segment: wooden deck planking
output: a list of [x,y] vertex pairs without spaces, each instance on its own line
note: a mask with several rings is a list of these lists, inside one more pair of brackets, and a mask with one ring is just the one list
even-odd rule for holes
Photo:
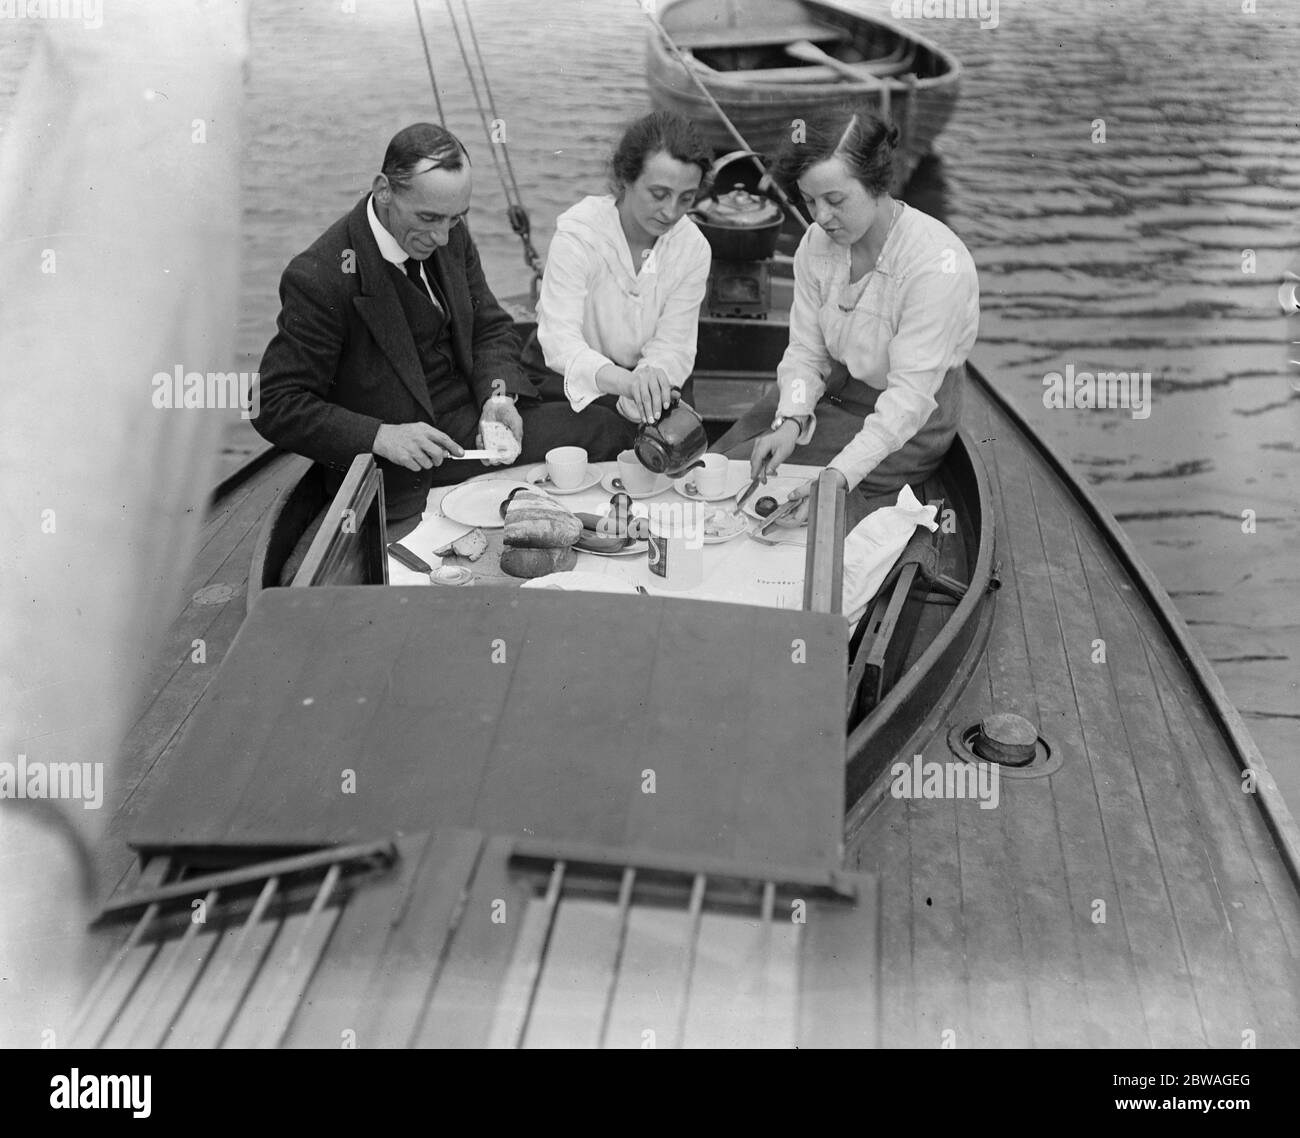
[[[1274,1043],[1300,1037],[1300,972],[1286,935],[1299,927],[1295,894],[1279,896],[1279,908],[1262,879],[1281,868],[1260,814],[1233,777],[1230,758],[1221,747],[1207,747],[1205,736],[1187,727],[1191,708],[1148,642],[1143,644],[1143,669],[1121,662],[1116,675],[1133,694],[1125,713],[1139,719],[1138,763],[1162,848],[1171,848],[1168,879],[1177,896],[1179,920],[1186,924],[1190,958],[1211,1046],[1239,1047],[1245,1031],[1259,1023]],[[1150,622],[1117,590],[1115,582],[1097,575],[1093,581],[1105,581],[1117,619]],[[1161,737],[1174,741],[1176,759],[1170,764],[1152,762]],[[1251,853],[1248,832],[1258,843],[1271,845],[1262,865]],[[1098,563],[1098,551],[1090,546],[1081,552],[1086,561]]]
[[[1004,1047],[1039,1043],[1033,1027],[1038,1019],[1038,1036],[1050,1030],[1044,1022],[1043,972],[1045,957],[1067,951],[1064,943],[1047,937],[1028,898],[1013,884],[1039,862],[1035,849],[1017,852],[1027,839],[1054,861],[1061,855],[1042,823],[1029,835],[1024,822],[1001,799],[998,809],[986,812],[991,820],[975,829],[980,813],[971,814],[961,860],[963,895],[977,925],[992,905],[1008,923],[982,935],[975,948],[983,950],[971,966],[973,977],[988,976],[972,999],[972,1007],[992,1008],[993,1017],[978,1023]],[[994,618],[982,664],[988,684],[972,683],[951,718],[958,725],[973,723],[994,709],[1012,711],[1036,723],[1042,721],[1020,595],[1020,584],[1007,525],[1007,506],[997,474],[995,447],[999,437],[1008,438],[1001,424],[994,421],[983,405],[968,401],[967,414],[986,412],[969,425],[980,444],[988,475],[996,554],[1002,585],[994,598]],[[1015,997],[1014,1004],[1000,1005],[999,992]],[[999,782],[1001,795],[1011,789],[1006,781]]]
[[[1021,590],[1027,625],[1040,631],[1036,642],[1055,664],[1050,683],[1040,683],[1041,730],[1053,744],[1064,748],[1065,765],[1050,781],[1059,798],[1057,821],[1079,819],[1083,810],[1100,808],[1099,832],[1104,835],[1113,877],[1102,862],[1079,865],[1084,877],[1071,916],[1080,931],[1089,930],[1091,945],[1103,945],[1091,917],[1092,905],[1111,896],[1119,905],[1107,904],[1108,922],[1120,908],[1152,1046],[1163,1047],[1205,1043],[1171,899],[1159,875],[1154,839],[1134,775],[1131,741],[1124,732],[1110,679],[1098,665],[1070,668],[1071,651],[1089,661],[1097,625],[1086,598],[1060,597],[1047,550],[1053,533],[1068,525],[1073,508],[1041,491],[1037,501],[1030,480],[1041,468],[1041,461],[1021,444],[1013,454],[999,454],[999,479],[1007,493],[1013,533],[1018,513],[1025,531],[1035,536],[1023,555],[1039,566],[1034,586]],[[1103,1024],[1132,1011],[1124,991],[1099,992],[1096,1021]]]
[[[1016,883],[1033,1046],[1088,1046],[1091,1042],[1089,996],[1080,929],[1086,918],[1086,899],[1078,877],[1081,867],[1061,838],[1061,806],[1053,779],[1001,779],[999,812],[1003,815],[1002,837],[1008,842],[1011,880]],[[1009,686],[1032,693],[1037,723],[1044,734],[1058,739],[1074,730],[1075,703],[1060,697],[1063,686],[1068,692],[1068,674],[1056,635],[1057,615],[1046,583],[1041,538],[1015,461],[1020,443],[1007,424],[989,414],[987,428],[976,433],[999,440],[984,451],[990,482],[1003,578],[988,647],[992,695],[999,705]],[[1005,671],[995,665],[1002,645],[1010,645],[1012,667]]]
[[[1038,483],[1041,468],[1028,457],[1014,469],[1028,496],[1040,543],[1033,556],[1043,558],[1046,599],[1054,615],[1048,640],[1060,654],[1059,684],[1073,695],[1057,700],[1056,732],[1044,724],[1044,731],[1066,760],[1052,780],[1057,798],[1063,848],[1079,884],[1072,911],[1079,933],[1086,980],[1097,1004],[1090,1021],[1094,1041],[1109,1046],[1149,1045],[1160,1028],[1164,997],[1149,994],[1168,963],[1168,950],[1162,949],[1154,961],[1147,957],[1153,938],[1177,937],[1172,907],[1162,886],[1147,874],[1156,850],[1133,778],[1130,742],[1115,711],[1115,690],[1103,665],[1092,663],[1093,643],[1101,635],[1077,558],[1071,519],[1074,510],[1058,495]],[[1201,1027],[1193,1013],[1170,1029],[1184,1038]],[[1105,904],[1104,920],[1094,920],[1094,905]],[[1189,1000],[1190,988],[1180,995]]]
[[[1031,1038],[1030,1003],[1024,965],[1024,946],[1017,892],[1007,886],[1012,880],[1011,863],[1003,830],[1003,814],[1001,808],[985,811],[964,803],[957,813],[957,840],[964,929],[971,1037],[963,1043],[979,1047],[1020,1047]],[[964,721],[973,721],[994,706],[987,667],[982,660],[955,712]]]
[[1170,745],[1171,735],[1157,696],[1160,679],[1151,672],[1147,643],[1154,632],[1151,621],[1128,609],[1120,592],[1131,587],[1100,564],[1101,572],[1088,572],[1076,534],[1069,535],[1074,541],[1069,569],[1075,589],[1081,586],[1108,650],[1105,671],[1113,685],[1115,705],[1130,745],[1139,790],[1153,835],[1160,876],[1171,902],[1203,1027],[1205,1043],[1217,1047],[1238,1045],[1243,1022],[1256,1020],[1252,999],[1241,979],[1242,967],[1222,910],[1197,813],[1189,806],[1177,768],[1182,758]]
[[881,1004],[882,1045],[886,1047],[905,1047],[918,1038],[916,1024],[917,1004],[912,962],[915,939],[912,919],[914,890],[908,815],[902,803],[891,802],[879,808],[866,822],[848,853],[848,867],[877,875],[881,883],[882,905],[881,954],[882,983]]
[[484,835],[469,830],[447,829],[434,832],[426,847],[402,909],[402,918],[385,942],[381,959],[359,1008],[358,1036],[367,1039],[367,1046],[390,1048],[409,1047],[442,969],[449,940],[483,852]]
[[[976,808],[974,803],[943,800],[909,799],[902,803],[907,814],[913,884],[909,919],[914,931],[910,979],[915,988],[915,1018],[911,1046],[940,1047],[950,1038],[960,1046],[974,1037],[967,999],[966,950],[956,813],[961,809]],[[925,760],[945,762],[939,750],[945,746],[938,738],[926,749]],[[903,1042],[886,1040],[890,1046]]]

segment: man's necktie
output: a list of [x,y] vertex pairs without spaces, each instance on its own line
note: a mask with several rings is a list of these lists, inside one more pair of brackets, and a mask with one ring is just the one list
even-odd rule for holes
[[436,301],[432,298],[438,296],[436,285],[433,281],[431,276],[428,277],[428,283],[426,287],[425,278],[421,271],[422,262],[414,258],[408,258],[404,263],[405,272],[416,286],[422,296],[441,309],[445,313],[446,309],[440,298]]

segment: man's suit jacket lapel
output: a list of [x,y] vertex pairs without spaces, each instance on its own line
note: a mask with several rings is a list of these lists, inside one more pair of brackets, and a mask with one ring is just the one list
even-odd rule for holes
[[432,421],[434,413],[413,337],[394,284],[371,231],[366,211],[368,196],[355,207],[349,219],[349,236],[356,254],[358,278],[361,295],[353,298],[353,305],[401,380]]
[[465,272],[459,263],[450,261],[446,254],[449,246],[436,250],[425,264],[426,274],[432,267],[432,275],[443,298],[449,307],[450,329],[456,361],[465,376],[472,376],[472,361],[470,357],[468,332],[473,330],[473,312]]

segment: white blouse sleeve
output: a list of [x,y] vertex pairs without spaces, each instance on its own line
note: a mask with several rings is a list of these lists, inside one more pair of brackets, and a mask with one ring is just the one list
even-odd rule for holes
[[653,333],[641,349],[641,362],[662,369],[674,387],[680,387],[690,377],[695,361],[700,308],[705,295],[711,262],[711,249],[703,235],[697,243],[693,242],[685,255],[685,263],[679,272],[655,324]]
[[964,359],[958,347],[970,331],[971,312],[978,312],[978,284],[973,264],[955,274],[935,267],[923,269],[908,277],[901,287],[901,312],[899,326],[888,345],[889,369],[885,386],[859,432],[828,465],[844,473],[850,491],[885,458],[900,448],[918,432],[938,405],[935,398],[948,369]]
[[825,379],[833,365],[823,336],[820,320],[821,297],[807,245],[813,230],[809,229],[795,253],[793,298],[789,319],[789,343],[776,372],[780,393],[777,415],[807,417],[807,422],[797,441],[800,446],[811,441],[816,426],[815,409],[825,389]]
[[564,376],[565,393],[575,411],[580,411],[600,396],[595,377],[600,368],[613,361],[588,345],[584,337],[583,328],[589,285],[590,256],[580,241],[566,233],[557,233],[551,242],[537,306],[538,336],[547,366]]

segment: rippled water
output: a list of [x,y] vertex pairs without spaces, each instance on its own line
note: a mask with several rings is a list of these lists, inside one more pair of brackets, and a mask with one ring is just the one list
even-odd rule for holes
[[[923,20],[920,30],[957,54],[965,66],[962,102],[910,196],[943,216],[971,247],[981,273],[983,320],[975,361],[1100,492],[1193,626],[1296,811],[1300,811],[1300,613],[1295,602],[1300,528],[1293,492],[1300,404],[1288,381],[1286,339],[1300,339],[1300,318],[1288,329],[1273,295],[1284,268],[1298,268],[1295,223],[1300,177],[1291,69],[1300,57],[1300,4],[1259,1],[1259,15],[1242,14],[1240,0],[1154,0],[1144,4],[1098,0],[1002,0],[996,30],[959,20]],[[239,346],[251,371],[274,326],[279,271],[368,185],[390,134],[408,122],[434,116],[428,78],[410,4],[361,3],[353,16],[336,4],[254,3],[246,128],[244,274]],[[472,0],[495,97],[542,253],[556,215],[584,193],[602,189],[605,154],[621,123],[647,107],[642,76],[645,24],[635,0]],[[503,215],[504,198],[489,165],[445,6],[425,1],[423,8],[449,123],[480,156],[472,222],[490,279],[501,295],[524,290],[528,276]],[[1122,411],[1046,409],[1042,376],[1072,364],[1077,371],[1150,371],[1153,413],[1141,421]],[[6,113],[31,30],[9,23],[0,39],[0,123]],[[229,437],[232,458],[251,443],[236,426]],[[1255,511],[1256,533],[1242,533],[1245,510]],[[1255,253],[1255,273],[1242,272],[1245,249]],[[887,14],[883,1],[862,9]]]

